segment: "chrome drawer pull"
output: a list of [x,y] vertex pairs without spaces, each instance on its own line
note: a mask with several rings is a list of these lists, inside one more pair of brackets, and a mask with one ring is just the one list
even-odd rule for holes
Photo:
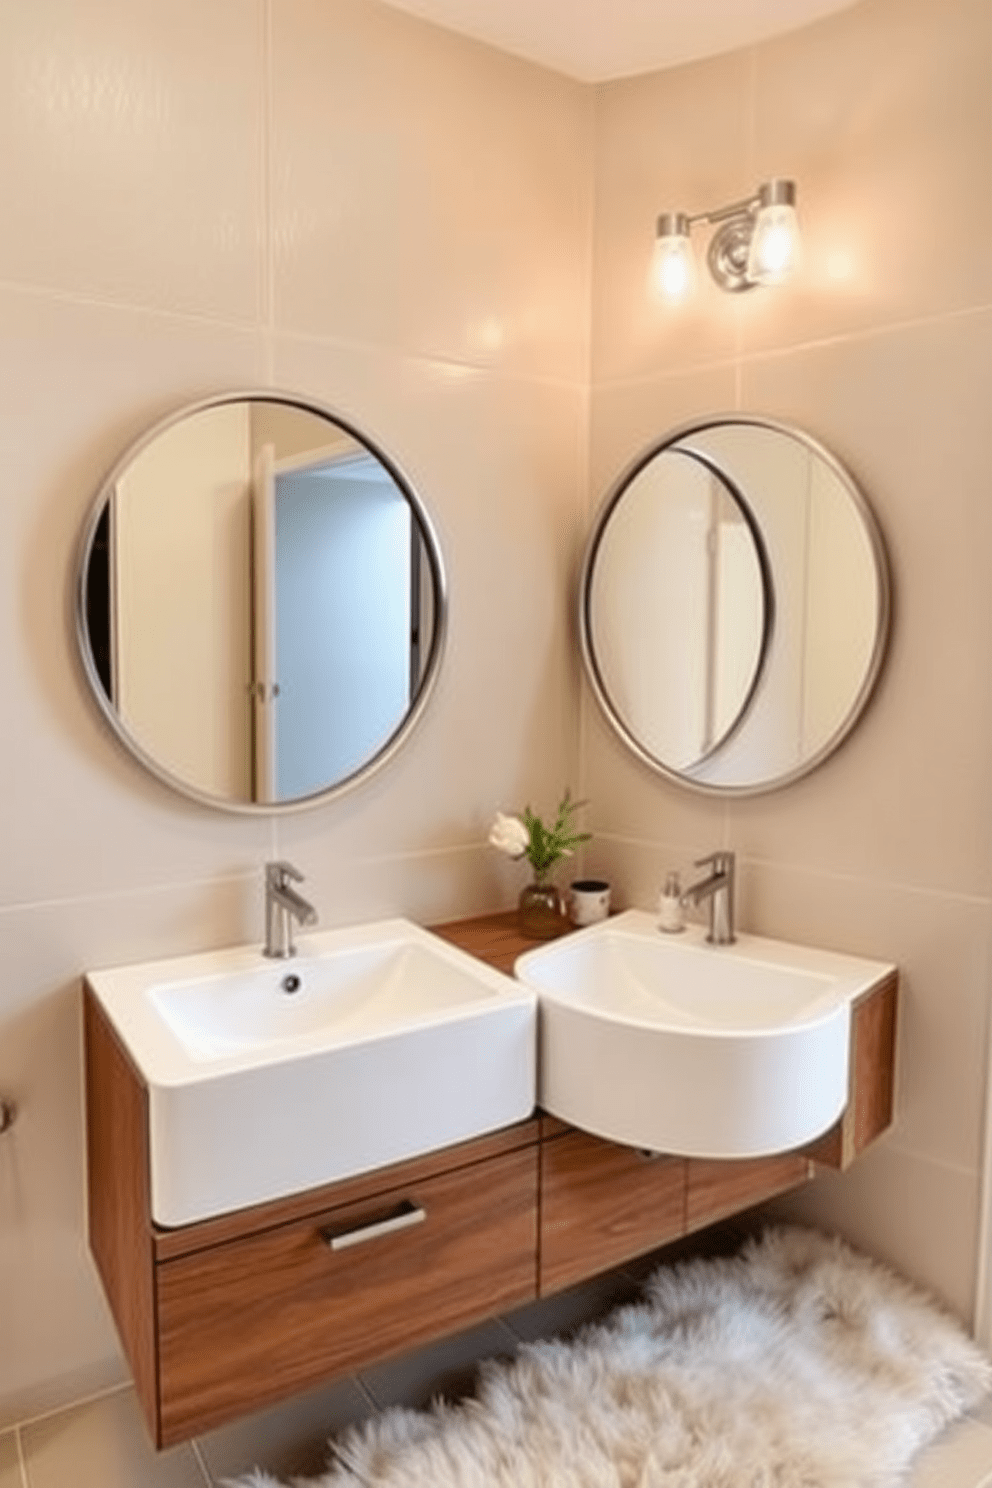
[[321,1237],[332,1251],[336,1251],[377,1239],[421,1223],[427,1219],[426,1210],[413,1204],[408,1201],[402,1205],[399,1212],[388,1218],[353,1229],[337,1232],[325,1229],[321,1231]]

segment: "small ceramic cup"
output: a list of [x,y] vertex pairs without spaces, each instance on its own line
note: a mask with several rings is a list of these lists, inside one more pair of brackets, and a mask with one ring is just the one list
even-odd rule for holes
[[569,918],[575,926],[587,926],[598,922],[608,917],[610,905],[610,885],[604,880],[587,879],[573,882],[570,886],[568,897]]

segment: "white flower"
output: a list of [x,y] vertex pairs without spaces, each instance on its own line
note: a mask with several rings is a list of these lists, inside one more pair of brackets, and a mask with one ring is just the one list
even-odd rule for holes
[[528,831],[523,822],[517,817],[503,814],[498,812],[491,828],[488,840],[491,845],[513,858],[520,858],[524,856],[529,846],[530,839]]

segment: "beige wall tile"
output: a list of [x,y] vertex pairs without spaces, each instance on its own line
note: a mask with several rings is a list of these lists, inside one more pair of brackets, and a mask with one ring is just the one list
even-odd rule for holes
[[592,696],[587,693],[583,703],[585,779],[583,791],[590,801],[588,822],[592,832],[634,841],[675,843],[689,860],[722,845],[726,833],[727,803],[716,797],[695,793],[665,778],[638,759],[615,734]]
[[357,850],[339,851],[333,837],[322,834],[313,818],[292,818],[300,827],[291,837],[281,826],[280,848],[306,876],[301,892],[316,906],[322,928],[402,915],[424,926],[513,906],[527,878],[526,871],[485,844],[385,856],[362,856]]
[[743,861],[741,876],[741,923],[753,932],[896,963],[900,972],[895,1143],[918,1157],[977,1174],[981,1155],[988,1054],[988,991],[992,945],[992,912],[987,901],[920,892],[854,877],[831,876],[795,866]]
[[[708,821],[698,814],[689,822],[678,813],[677,788],[660,783],[653,789],[658,799],[653,816],[631,827],[630,834],[593,831],[592,841],[587,844],[583,872],[608,881],[613,887],[613,909],[655,909],[662,884],[671,872],[680,873],[684,888],[697,874],[694,866],[698,858],[724,845],[723,819],[720,806],[714,806],[714,813]],[[595,828],[596,814],[590,810],[590,818]]]
[[259,313],[261,0],[219,0],[207,8],[186,0],[164,8],[95,0],[83,10],[71,0],[40,0],[28,7],[10,7],[5,16],[3,57],[0,61],[0,194],[18,204],[0,243],[0,278],[92,296],[250,322]]
[[587,367],[589,286],[588,230],[591,212],[591,94],[580,85],[364,0],[345,0],[329,7],[317,0],[280,0],[273,12],[273,187],[276,311],[279,328],[353,339],[465,362],[570,377],[584,376]]
[[14,1431],[0,1435],[0,1488],[24,1488],[21,1471],[17,1440]]
[[[748,52],[739,51],[678,69],[605,85],[597,90],[593,305],[593,378],[598,381],[682,368],[731,357],[737,349],[737,326],[732,301],[712,283],[703,264],[696,295],[676,306],[664,301],[649,282],[657,216],[664,211],[703,212],[748,195],[756,184],[750,177],[747,118],[752,62]],[[705,251],[706,231],[698,229],[693,243]]]
[[727,360],[701,368],[679,369],[637,378],[605,379],[594,384],[590,408],[590,474],[591,496],[594,511],[636,458],[685,423],[698,418],[701,413],[731,410],[738,402],[740,369],[735,361]]
[[129,1388],[29,1425],[21,1431],[31,1488],[62,1488],[70,1482],[77,1488],[189,1488],[204,1488],[203,1477],[191,1447],[183,1446],[157,1454],[149,1441],[133,1392]]
[[992,390],[992,315],[982,312],[748,363],[743,374],[747,405],[792,419],[818,436],[850,467],[877,513],[888,549],[894,587],[894,615],[890,649],[876,697],[852,738],[824,768],[794,789],[732,807],[733,833],[753,853],[958,892],[987,894],[992,880],[992,795],[987,784],[992,737],[992,671],[987,664],[988,554],[992,541],[992,516],[986,494],[992,435],[986,412]]
[[823,1168],[813,1183],[763,1210],[765,1217],[809,1224],[841,1234],[852,1244],[895,1268],[910,1280],[932,1292],[968,1326],[973,1318],[977,1196],[973,1173],[939,1165],[904,1152],[884,1137],[843,1175]]
[[[984,0],[871,0],[756,49],[753,172],[756,180],[773,175],[793,176],[798,183],[805,261],[796,282],[781,293],[742,295],[743,327],[746,348],[782,345],[986,303],[992,295],[992,272],[983,244],[992,228],[992,196],[986,163],[992,143],[992,110],[989,106],[989,59],[992,54],[992,14]],[[931,231],[920,220],[923,203]]]
[[3,811],[5,851],[0,860],[0,905],[85,894],[224,871],[265,854],[265,824],[218,815],[180,802],[129,761],[98,717],[77,659],[72,615],[77,540],[86,513],[110,467],[149,422],[216,387],[251,384],[258,378],[258,346],[253,334],[141,313],[0,289],[0,310],[6,330],[0,349],[0,442],[6,475],[0,514],[0,652],[8,726],[0,731],[0,768],[9,783]]

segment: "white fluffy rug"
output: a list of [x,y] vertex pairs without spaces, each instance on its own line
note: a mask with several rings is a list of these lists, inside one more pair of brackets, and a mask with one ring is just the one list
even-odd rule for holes
[[[331,1467],[309,1488],[895,1488],[918,1449],[992,1389],[992,1366],[958,1326],[927,1298],[875,1262],[816,1232],[788,1228],[769,1231],[732,1259],[690,1261],[658,1270],[647,1285],[647,1301],[622,1308],[569,1342],[549,1341],[523,1347],[512,1362],[483,1364],[476,1397],[456,1405],[436,1404],[429,1413],[394,1409],[342,1435],[331,1444]],[[279,1488],[274,1479],[258,1472],[240,1481],[243,1488]]]

